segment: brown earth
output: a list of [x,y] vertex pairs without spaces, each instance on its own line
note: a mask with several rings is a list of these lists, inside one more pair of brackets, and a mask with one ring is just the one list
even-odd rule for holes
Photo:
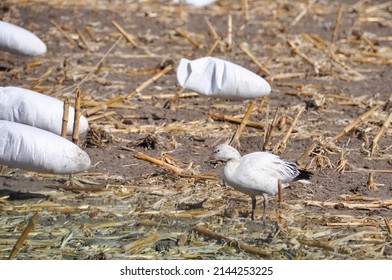
[[[377,149],[371,154],[373,140],[391,112],[392,56],[392,5],[386,1],[343,1],[341,18],[337,21],[340,1],[316,1],[312,6],[305,1],[249,0],[248,21],[239,1],[223,0],[206,8],[191,8],[166,5],[161,1],[55,1],[1,1],[0,19],[28,28],[45,41],[49,49],[44,57],[33,58],[0,53],[1,86],[21,86],[63,99],[67,96],[73,98],[76,86],[81,87],[84,111],[116,96],[129,94],[168,65],[173,64],[172,70],[132,97],[116,103],[92,116],[101,118],[90,119],[91,129],[95,134],[81,135],[81,144],[90,156],[93,164],[88,173],[74,175],[73,179],[82,184],[84,189],[67,187],[69,177],[40,174],[4,167],[0,175],[0,258],[7,258],[32,215],[38,210],[40,217],[16,258],[21,259],[189,259],[390,259],[392,255],[391,239],[392,179],[392,131],[389,127],[379,140]],[[302,165],[314,173],[311,186],[296,185],[284,190],[284,203],[279,210],[276,196],[271,199],[267,225],[249,220],[250,198],[227,187],[215,176],[222,167],[213,165],[210,159],[213,146],[231,138],[239,125],[211,117],[215,113],[242,118],[249,103],[204,98],[186,91],[176,103],[171,98],[181,89],[174,74],[181,57],[193,59],[205,56],[216,40],[207,25],[206,17],[223,40],[211,55],[234,62],[262,75],[272,84],[272,93],[252,114],[251,121],[270,124],[278,107],[277,123],[267,150],[279,153],[283,159],[297,161],[313,143],[319,143]],[[247,126],[241,135],[239,151],[243,154],[262,149],[266,130]],[[179,174],[136,158],[136,153],[143,153],[183,169]],[[377,104],[381,107],[337,140],[333,140],[344,128]],[[291,134],[284,152],[275,150],[301,108],[305,108]],[[260,251],[250,252],[227,241],[212,238],[206,229],[246,244]],[[137,48],[123,38],[114,46],[122,36],[112,23],[113,19],[136,40]],[[22,194],[17,192],[39,193],[49,197],[20,200]],[[264,67],[260,67],[239,47],[242,42]],[[73,42],[73,46],[55,26],[56,22]],[[185,31],[194,43],[179,34],[175,28]],[[232,43],[227,23],[232,16]],[[374,184],[369,186],[369,174],[373,174]],[[256,216],[261,217],[261,197]]]

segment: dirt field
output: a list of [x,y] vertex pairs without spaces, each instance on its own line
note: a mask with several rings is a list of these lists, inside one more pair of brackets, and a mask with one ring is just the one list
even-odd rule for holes
[[[74,98],[77,86],[82,90],[82,108],[85,114],[95,108],[102,108],[89,117],[91,131],[79,141],[91,158],[93,165],[89,172],[74,175],[71,184],[68,176],[46,175],[4,167],[0,173],[0,258],[6,259],[34,214],[39,213],[38,220],[15,258],[20,259],[386,259],[392,259],[392,139],[392,130],[387,121],[392,109],[392,4],[387,1],[341,1],[302,1],[249,0],[248,9],[240,1],[222,0],[203,9],[169,5],[160,0],[124,1],[85,0],[26,1],[6,0],[0,2],[0,19],[22,26],[34,32],[48,45],[46,56],[34,58],[0,53],[0,85],[29,88],[61,99]],[[241,122],[250,101],[238,102],[205,98],[187,90],[182,92],[175,75],[180,58],[194,59],[208,55],[209,51],[216,57],[231,61],[263,76],[272,85],[271,95],[258,102],[240,138],[239,151],[244,154],[265,148],[287,160],[298,161],[302,167],[314,173],[311,185],[296,184],[284,190],[283,203],[279,208],[277,197],[272,197],[266,226],[261,223],[262,198],[258,198],[257,221],[250,221],[251,198],[224,185],[218,175],[223,166],[213,164],[210,157],[214,146],[231,138],[240,124],[230,121],[230,116]],[[276,121],[269,141],[265,143],[267,133],[276,113]],[[145,159],[147,155],[168,165],[158,166]],[[27,192],[40,195],[29,200]],[[124,97],[113,103],[107,101],[120,96]],[[303,108],[297,122],[291,125]],[[280,144],[287,134],[288,141]]]

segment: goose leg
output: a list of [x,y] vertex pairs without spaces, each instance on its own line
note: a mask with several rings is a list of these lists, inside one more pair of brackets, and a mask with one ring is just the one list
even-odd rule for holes
[[266,224],[267,206],[268,208],[268,194],[264,193],[262,194],[264,199],[263,208],[263,214],[262,218],[263,224]]
[[251,196],[252,202],[252,221],[256,220],[255,219],[255,214],[256,202],[256,198],[255,196]]

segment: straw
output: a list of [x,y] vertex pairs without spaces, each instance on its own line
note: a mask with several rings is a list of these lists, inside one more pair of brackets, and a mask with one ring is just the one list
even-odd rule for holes
[[248,0],[241,0],[241,8],[244,15],[245,21],[249,21],[249,9]]
[[160,160],[139,152],[134,155],[134,157],[140,160],[148,161],[149,162],[153,164],[164,168],[172,171],[177,174],[183,173],[184,170],[183,169]]
[[389,126],[392,121],[392,110],[389,115],[387,117],[385,121],[374,138],[371,145],[371,155],[373,155],[378,145],[378,142],[380,139],[385,133],[388,129]]
[[290,26],[294,26],[305,16],[316,1],[317,0],[310,0],[309,2],[308,0],[308,5],[306,7],[302,8],[301,12],[299,13],[291,23]]
[[344,128],[341,132],[336,135],[333,139],[335,141],[339,139],[345,135],[354,128],[358,125],[363,122],[372,115],[375,111],[381,107],[381,105],[376,105],[362,115],[360,116],[356,119],[350,124]]
[[214,51],[221,41],[221,37],[218,37],[215,41],[214,43],[209,50],[206,55],[207,56],[211,56]]
[[73,38],[69,36],[58,23],[53,20],[50,20],[50,21],[52,24],[64,37],[73,47],[77,47],[79,45],[72,39]]
[[321,248],[330,251],[334,251],[337,249],[328,242],[323,242],[315,240],[298,239],[298,240],[301,244],[313,247]]
[[204,17],[205,22],[206,22],[210,33],[216,41],[220,37],[216,31],[216,30],[208,18],[209,17]]
[[114,20],[112,20],[112,23],[115,28],[124,36],[126,40],[130,43],[136,48],[140,47],[138,45],[132,36],[128,33]]
[[[39,57],[14,59],[6,53],[0,57],[3,67],[0,76],[6,86],[13,84],[64,100],[68,96],[73,105],[76,87],[82,90],[82,112],[89,120],[89,132],[86,136],[85,149],[94,160],[93,171],[73,175],[86,186],[63,186],[69,175],[44,174],[0,166],[0,180],[6,186],[15,187],[15,194],[0,189],[0,259],[7,259],[32,216],[39,210],[49,213],[45,223],[40,223],[43,213],[13,259],[126,259],[130,260],[183,259],[389,259],[392,233],[391,222],[392,199],[387,196],[391,174],[391,122],[392,98],[384,84],[372,88],[375,81],[382,81],[392,63],[392,36],[388,35],[391,1],[357,1],[351,5],[348,1],[318,1],[309,6],[312,1],[248,1],[248,22],[245,17],[244,1],[225,1],[200,9],[161,4],[165,1],[98,1],[94,12],[79,19],[72,11],[84,9],[86,1],[54,0],[39,13],[43,18],[25,25],[47,44],[49,52]],[[311,185],[301,185],[288,191],[283,189],[281,203],[278,194],[270,199],[277,204],[276,210],[269,213],[273,222],[263,226],[260,220],[252,224],[248,219],[250,198],[221,183],[221,166],[214,167],[208,157],[212,151],[211,147],[234,134],[242,122],[250,101],[218,102],[201,98],[199,94],[176,86],[175,64],[183,57],[193,58],[208,55],[216,55],[236,60],[246,66],[251,66],[274,86],[274,95],[255,105],[257,115],[247,121],[240,138],[244,150],[257,150],[278,106],[277,121],[267,148],[275,152],[279,144],[286,139],[285,157],[304,160],[301,168],[315,170]],[[168,60],[174,61],[172,70],[128,100],[127,95],[162,70],[159,65]],[[20,1],[12,1],[14,13],[36,14],[35,5],[25,5]],[[62,33],[47,18],[47,8],[56,9],[63,17],[60,22]],[[41,198],[13,201],[18,198],[38,196],[16,192],[30,186],[31,181]],[[144,146],[136,146],[149,135],[156,136],[157,145],[146,153]],[[110,23],[113,19],[140,45],[137,49]],[[312,21],[318,24],[329,23],[329,31],[316,34],[307,24]],[[348,130],[341,130],[378,104],[382,106]],[[199,49],[175,31],[177,26],[205,49]],[[139,151],[158,161],[158,165],[133,157]],[[354,23],[346,19],[346,11],[355,11]],[[231,51],[227,48],[231,12]],[[198,224],[209,230],[203,234],[194,229]],[[295,121],[304,102],[308,108]],[[241,249],[237,242],[251,246],[250,250]],[[252,249],[267,251],[266,255],[254,253]],[[76,48],[64,36],[76,42]],[[113,18],[97,17],[110,14]],[[163,162],[175,168],[162,166]],[[221,114],[211,113],[217,109]]]
[[85,47],[85,49],[90,50],[90,48],[89,44],[87,40],[83,34],[79,29],[76,29],[76,31],[80,39],[84,45]]
[[287,131],[284,137],[274,149],[275,152],[280,151],[278,152],[282,153],[285,151],[287,144],[287,142],[293,130],[297,123],[300,116],[304,110],[306,108],[302,107],[297,114],[290,127]]
[[22,234],[15,244],[8,258],[10,260],[14,259],[17,254],[25,241],[27,237],[31,231],[38,220],[40,216],[40,212],[36,212],[33,216],[28,224],[24,230]]
[[157,233],[155,233],[151,235],[144,238],[139,239],[136,241],[127,245],[124,245],[119,251],[122,253],[133,250],[137,248],[151,243],[155,243],[159,238],[159,234]]
[[53,72],[55,68],[54,66],[50,66],[47,71],[38,78],[30,87],[30,89],[34,90],[36,87],[48,79],[51,74],[53,74]]
[[247,47],[247,43],[243,42],[244,43],[239,44],[239,48],[248,56],[249,56],[254,63],[259,67],[261,71],[265,72],[267,75],[271,76],[271,72],[253,55],[249,50]]
[[319,143],[316,143],[316,142],[312,144],[301,156],[296,162],[300,167],[304,162],[317,147],[318,147]]
[[342,16],[343,12],[343,6],[340,2],[338,12],[336,20],[335,25],[331,39],[331,44],[334,44],[336,40],[337,36],[337,35],[341,21]]
[[[209,115],[210,118],[217,121],[225,121],[233,123],[239,124],[243,123],[243,119],[230,116],[219,113],[210,112]],[[266,126],[266,124],[262,122],[248,121],[247,121],[245,125],[250,127],[260,129],[264,129]]]
[[375,186],[374,179],[374,172],[369,172],[368,175],[368,179],[367,184],[369,188],[370,189],[374,190],[378,190],[379,189]]
[[131,98],[137,94],[140,94],[142,90],[143,90],[149,86],[163,76],[169,72],[173,69],[173,67],[172,65],[168,65],[161,71],[148,80],[143,83],[139,86],[127,96],[128,99]]
[[235,133],[232,137],[229,143],[229,145],[233,145],[239,147],[240,145],[239,139],[241,135],[243,130],[247,123],[254,108],[255,104],[255,100],[251,100],[248,108],[247,111],[242,120],[239,127],[237,129]]
[[271,139],[273,130],[276,126],[277,122],[277,119],[279,108],[278,106],[275,111],[274,117],[271,124],[268,125],[268,128],[265,134],[265,138],[264,143],[262,149],[264,151],[266,151]]
[[268,256],[272,254],[272,252],[271,251],[263,250],[234,239],[232,239],[218,233],[214,232],[207,228],[202,226],[196,226],[195,229],[197,232],[202,234],[208,237],[209,238],[224,242],[229,246],[243,250],[248,253],[260,256]]
[[80,81],[76,84],[71,86],[64,89],[62,89],[62,91],[66,91],[69,90],[74,89],[81,86],[84,82],[88,80],[91,75],[98,69],[104,60],[110,53],[115,48],[122,38],[121,37],[117,39],[117,40],[108,50],[102,57],[88,74]]
[[80,88],[77,88],[76,91],[75,106],[75,110],[73,127],[72,142],[77,145],[78,145],[79,139],[79,127],[81,112],[80,114],[81,96],[81,92]]
[[389,220],[388,218],[384,218],[385,225],[387,229],[389,235],[390,234],[391,236],[392,232],[392,225],[391,225]]
[[202,47],[203,49],[203,45],[195,40],[191,37],[190,37],[188,33],[179,28],[175,28],[175,31],[180,35],[185,38],[193,45],[197,48],[201,49]]
[[227,50],[231,51],[233,43],[233,33],[232,18],[232,14],[229,13],[228,15],[227,26],[227,37],[226,41],[227,45]]
[[67,134],[67,129],[69,113],[70,101],[68,97],[67,97],[64,102],[63,111],[62,127],[61,132],[61,136],[65,138],[66,138]]

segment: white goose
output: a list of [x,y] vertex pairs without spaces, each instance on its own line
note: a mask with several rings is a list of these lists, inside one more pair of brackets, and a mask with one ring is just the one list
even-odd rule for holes
[[283,188],[287,187],[290,183],[296,181],[304,183],[310,183],[311,172],[305,170],[299,169],[295,163],[283,161],[276,155],[266,152],[254,152],[241,156],[237,150],[231,146],[226,144],[220,144],[215,148],[213,153],[215,160],[223,161],[227,162],[222,173],[225,183],[235,189],[251,196],[252,202],[252,220],[255,220],[256,195],[263,195],[264,199],[264,203],[262,221],[266,223],[266,212],[268,205],[268,195],[274,195],[278,193],[278,181],[280,178]]

